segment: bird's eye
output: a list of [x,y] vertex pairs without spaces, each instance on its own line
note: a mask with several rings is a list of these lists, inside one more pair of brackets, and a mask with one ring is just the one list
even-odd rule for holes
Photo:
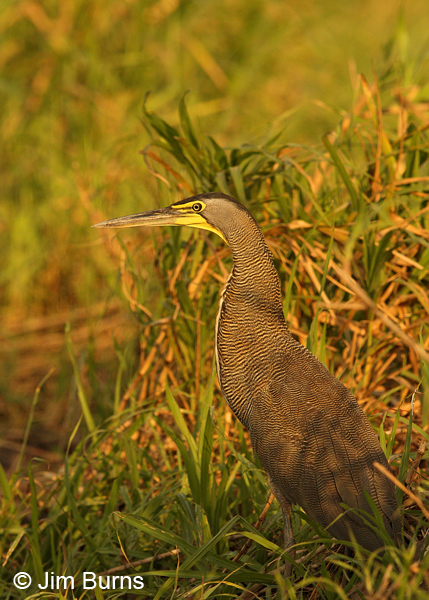
[[196,212],[198,212],[202,210],[202,204],[197,202],[193,204],[192,209]]

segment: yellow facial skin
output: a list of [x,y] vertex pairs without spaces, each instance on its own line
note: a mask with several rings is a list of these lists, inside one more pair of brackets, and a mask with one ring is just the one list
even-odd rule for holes
[[[206,206],[204,202],[200,201],[196,202],[195,201],[182,204],[174,204],[168,207],[178,212],[177,217],[177,222],[172,224],[185,225],[200,229],[204,229],[215,233],[219,236],[226,242],[226,241],[222,233],[216,228],[207,222],[202,214]],[[202,206],[199,210],[195,210],[196,205]]]

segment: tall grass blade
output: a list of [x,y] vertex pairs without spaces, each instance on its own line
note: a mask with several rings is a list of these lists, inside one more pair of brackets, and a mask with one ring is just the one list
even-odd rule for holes
[[334,147],[330,142],[327,136],[323,136],[323,142],[329,153],[348,191],[352,207],[358,213],[360,208],[360,203],[358,199],[357,193],[344,165],[339,156],[338,153]]
[[[422,379],[421,386],[422,389],[421,394],[421,401],[422,423],[423,428],[426,428],[429,422],[429,364],[425,361],[422,360],[421,363]],[[425,348],[422,332],[422,328],[420,331],[420,344]]]
[[180,432],[186,440],[189,446],[190,455],[196,464],[198,464],[198,457],[197,444],[189,429],[187,424],[177,403],[172,394],[167,383],[166,390],[166,398],[171,412]]
[[190,120],[186,105],[186,94],[182,96],[179,102],[179,111],[180,121],[182,129],[189,140],[196,149],[200,151],[200,148],[197,137],[194,130],[191,120]]
[[235,189],[236,196],[242,204],[246,205],[246,195],[241,166],[237,165],[238,166],[231,166],[229,169]]
[[30,408],[29,416],[28,417],[20,452],[16,468],[16,472],[20,471],[27,444],[30,432],[33,422],[35,409],[37,405],[41,389],[46,381],[47,381],[54,371],[54,368],[51,368],[47,374],[43,377],[41,381],[36,388]]
[[40,541],[39,532],[39,512],[36,486],[35,484],[31,462],[28,467],[28,474],[30,489],[31,527],[32,525],[31,538],[31,554],[36,577],[38,581],[44,581]]
[[70,332],[70,323],[68,322],[65,328],[65,333],[66,343],[70,358],[73,368],[78,392],[78,396],[86,425],[90,433],[95,432],[96,427],[89,407],[79,371],[74,353]]

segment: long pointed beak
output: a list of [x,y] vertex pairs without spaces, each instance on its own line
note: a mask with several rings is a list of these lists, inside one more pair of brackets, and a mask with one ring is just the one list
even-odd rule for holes
[[190,227],[212,231],[221,237],[224,241],[228,243],[222,232],[207,222],[201,214],[190,212],[180,212],[170,206],[141,213],[120,217],[99,223],[91,226],[97,228],[122,228],[144,226],[164,226],[168,225],[179,226],[185,225]]
[[187,224],[184,215],[179,214],[169,207],[164,207],[166,208],[157,209],[141,213],[124,216],[109,220],[94,225],[91,227],[100,228],[122,228],[142,226],[154,226],[177,225]]

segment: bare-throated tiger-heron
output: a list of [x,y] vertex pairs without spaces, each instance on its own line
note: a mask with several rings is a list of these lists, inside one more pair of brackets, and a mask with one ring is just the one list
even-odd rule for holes
[[138,226],[185,225],[215,232],[229,245],[233,256],[233,268],[220,298],[216,327],[216,357],[219,382],[226,400],[235,415],[250,432],[253,448],[269,475],[271,486],[283,512],[285,549],[294,545],[294,538],[290,520],[291,504],[299,504],[309,517],[320,524],[339,540],[355,540],[370,552],[385,545],[383,539],[362,515],[362,511],[372,514],[369,497],[382,517],[387,532],[395,544],[399,543],[401,529],[394,487],[391,481],[373,465],[377,462],[390,469],[374,430],[356,400],[341,382],[331,374],[313,354],[293,338],[284,319],[280,281],[273,262],[273,258],[260,228],[246,208],[230,196],[217,192],[197,195],[177,202],[168,207],[105,221],[94,226],[118,228]]

